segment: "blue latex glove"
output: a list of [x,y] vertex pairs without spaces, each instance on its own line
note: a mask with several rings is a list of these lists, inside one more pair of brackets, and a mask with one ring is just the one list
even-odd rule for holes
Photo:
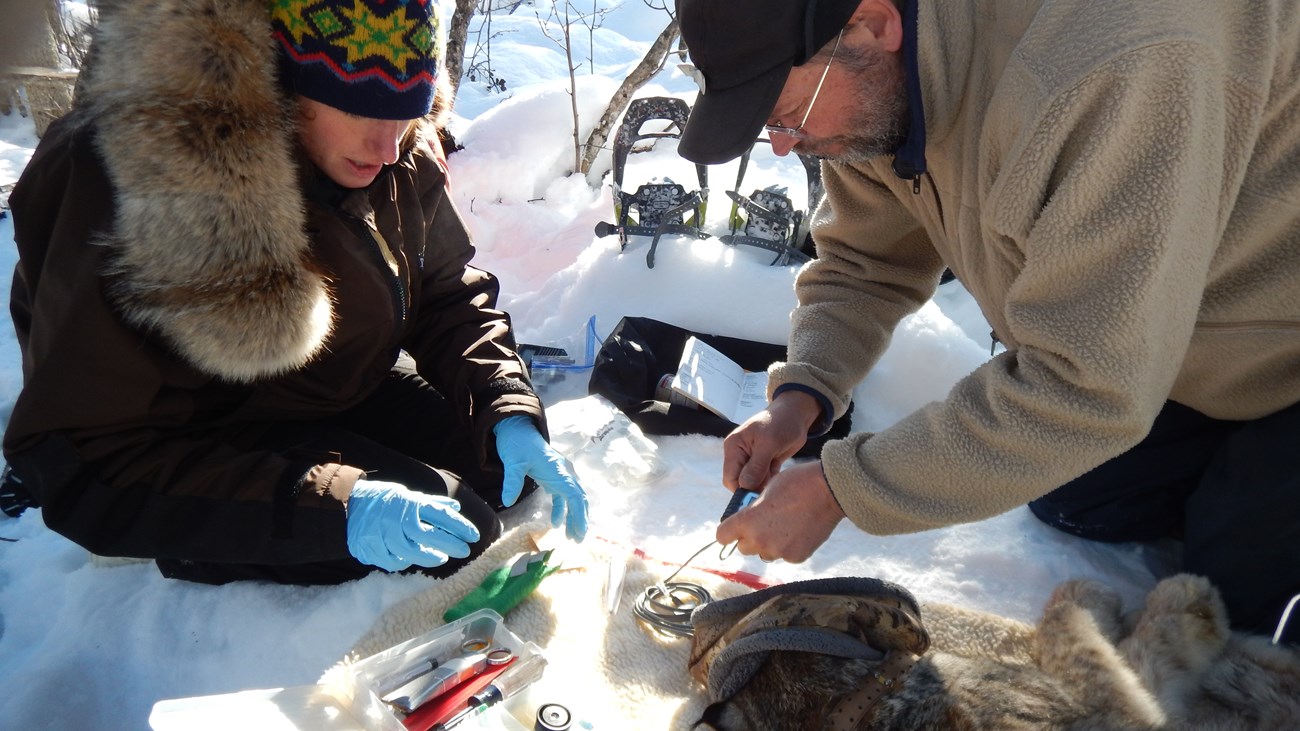
[[582,541],[587,531],[588,502],[585,492],[579,484],[568,461],[546,442],[529,416],[511,416],[496,424],[493,430],[497,440],[497,449],[505,470],[503,485],[502,502],[507,507],[514,504],[521,494],[525,476],[530,477],[552,497],[551,525],[558,528],[567,516],[566,533],[571,540]]
[[417,492],[397,483],[380,481],[360,480],[354,487],[347,503],[347,540],[349,552],[360,562],[393,572],[417,565],[430,568],[442,565],[451,557],[465,558],[469,555],[469,543],[477,542],[480,536],[477,528],[459,513],[460,505],[455,499]]

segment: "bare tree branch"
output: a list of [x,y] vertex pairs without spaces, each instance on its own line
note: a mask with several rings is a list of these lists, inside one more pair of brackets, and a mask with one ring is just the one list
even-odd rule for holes
[[[582,171],[582,147],[580,141],[580,121],[578,109],[576,85],[576,72],[580,65],[574,62],[572,39],[572,27],[575,22],[588,26],[591,35],[602,23],[605,12],[597,10],[593,4],[593,15],[587,15],[578,10],[570,0],[552,0],[547,18],[543,19],[539,11],[534,7],[534,11],[543,34],[564,51],[569,79],[569,93],[571,102],[573,149],[574,154],[572,172]],[[552,19],[560,26],[559,37],[551,35],[549,23]],[[589,61],[594,69],[594,46],[589,51]],[[560,17],[560,5],[563,1],[563,18]]]
[[585,174],[589,173],[592,164],[607,142],[614,124],[626,109],[636,91],[642,87],[662,69],[674,39],[678,34],[678,20],[673,17],[651,46],[639,64],[628,76],[613,95],[605,111],[586,141],[579,171]]

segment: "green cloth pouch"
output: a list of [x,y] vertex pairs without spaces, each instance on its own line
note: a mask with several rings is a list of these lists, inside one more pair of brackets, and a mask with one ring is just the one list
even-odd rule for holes
[[492,571],[483,582],[445,612],[442,620],[450,622],[484,608],[490,608],[503,617],[535,590],[542,580],[557,569],[559,564],[552,566],[550,562],[552,551],[521,554],[509,564]]

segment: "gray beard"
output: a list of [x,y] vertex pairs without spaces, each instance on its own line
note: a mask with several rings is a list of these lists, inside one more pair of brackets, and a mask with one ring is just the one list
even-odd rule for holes
[[860,81],[852,92],[855,111],[847,125],[853,132],[812,141],[803,141],[795,148],[800,154],[844,163],[861,163],[895,152],[906,138],[908,129],[908,103],[901,55],[872,50],[848,49],[840,54],[844,64]]

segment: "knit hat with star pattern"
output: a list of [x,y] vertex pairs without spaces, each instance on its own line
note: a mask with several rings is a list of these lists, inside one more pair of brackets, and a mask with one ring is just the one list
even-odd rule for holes
[[437,0],[271,0],[272,33],[280,49],[282,82],[295,93],[355,115],[380,119],[400,120],[420,118],[431,111],[443,50]]

